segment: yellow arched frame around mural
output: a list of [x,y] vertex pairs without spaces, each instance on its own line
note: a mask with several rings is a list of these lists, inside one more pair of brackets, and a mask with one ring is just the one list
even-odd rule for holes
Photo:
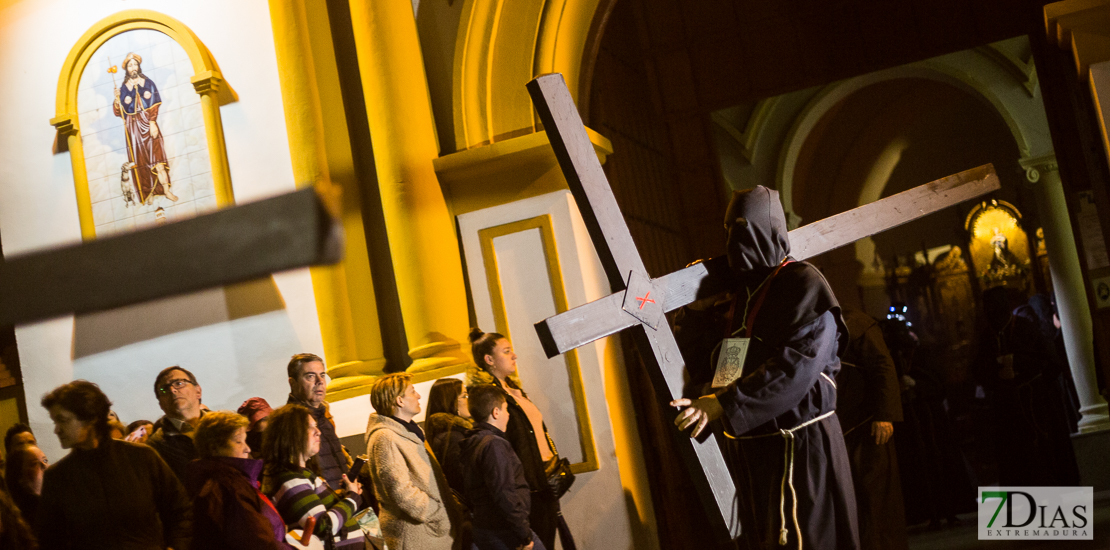
[[196,35],[180,21],[163,14],[148,10],[127,10],[110,16],[93,25],[77,42],[70,51],[60,73],[56,99],[56,115],[50,122],[58,131],[59,151],[69,150],[75,184],[82,239],[89,240],[96,237],[84,150],[81,138],[78,115],[78,87],[85,68],[96,51],[110,39],[124,32],[142,29],[158,31],[168,36],[186,52],[194,72],[190,80],[200,99],[217,206],[222,208],[234,203],[219,107],[238,100],[235,92],[225,81],[213,56]]

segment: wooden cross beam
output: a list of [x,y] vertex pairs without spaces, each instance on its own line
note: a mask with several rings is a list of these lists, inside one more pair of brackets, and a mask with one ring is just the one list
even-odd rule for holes
[[[650,278],[641,260],[561,74],[548,74],[535,78],[527,86],[560,165],[585,222],[614,294],[536,323],[536,329],[548,358],[631,327],[640,327],[632,332],[660,400],[665,403],[683,396],[686,366],[664,313],[725,290],[727,257],[701,262],[657,279]],[[942,179],[789,232],[792,254],[798,260],[805,259],[999,188],[999,182],[990,164]],[[740,533],[736,489],[716,439],[707,434],[679,445],[700,497],[719,536],[735,539]]]
[[48,251],[38,252],[0,261],[0,324],[24,323],[65,314],[99,311],[163,297],[253,279],[291,268],[338,262],[342,255],[342,227],[329,213],[315,190],[309,188],[183,221]]
[[[978,197],[998,189],[999,183],[992,165],[988,164],[934,181],[886,198],[790,231],[791,255],[795,260],[804,260],[905,223],[955,204]],[[638,323],[637,319],[621,312],[620,305],[624,298],[624,292],[618,292],[547,319],[536,325],[546,354],[551,357],[628,328]],[[655,283],[667,289],[664,311],[669,312],[701,298],[711,296],[725,290],[722,285],[725,278],[714,274],[727,274],[727,257],[718,257],[655,279]]]

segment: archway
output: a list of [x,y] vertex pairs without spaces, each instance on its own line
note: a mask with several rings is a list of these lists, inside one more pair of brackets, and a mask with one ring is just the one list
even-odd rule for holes
[[[1010,127],[986,104],[964,90],[936,80],[906,78],[881,81],[859,89],[829,107],[813,125],[797,149],[792,172],[792,194],[796,212],[805,220],[816,220],[990,161],[998,169],[1004,188],[996,195],[1017,204],[1025,203],[1019,173],[1014,169],[1021,155]],[[859,268],[874,264],[876,250],[889,265],[895,254],[905,255],[947,244],[962,244],[962,221],[967,205],[933,215],[857,243],[856,248],[843,248],[812,260],[822,267],[841,300],[850,305],[863,306],[856,284]],[[1024,210],[1035,211],[1033,202]]]

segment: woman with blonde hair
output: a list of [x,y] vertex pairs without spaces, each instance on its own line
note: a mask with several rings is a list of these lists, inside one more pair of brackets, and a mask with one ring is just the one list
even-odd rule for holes
[[447,482],[437,460],[428,453],[423,431],[412,418],[421,412],[420,398],[407,373],[392,373],[379,378],[371,389],[371,404],[377,412],[370,415],[366,436],[371,476],[381,509],[380,518],[383,533],[389,550],[447,550],[453,548],[456,533],[452,521],[455,511]]
[[496,384],[508,393],[509,421],[505,434],[523,465],[525,477],[531,490],[531,509],[529,519],[531,527],[546,548],[554,548],[556,530],[560,531],[564,548],[573,548],[569,530],[561,520],[558,497],[552,490],[548,479],[561,465],[556,447],[545,426],[542,413],[522,389],[518,374],[517,357],[509,340],[499,333],[485,333],[475,327],[470,334],[473,358],[477,367],[468,370],[468,385]]

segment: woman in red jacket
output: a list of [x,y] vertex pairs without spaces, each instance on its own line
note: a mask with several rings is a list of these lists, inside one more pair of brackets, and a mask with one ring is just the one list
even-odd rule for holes
[[262,461],[249,458],[250,448],[246,442],[248,419],[238,414],[225,411],[204,414],[198,425],[194,438],[194,443],[201,458],[188,464],[186,468],[186,487],[193,500],[194,529],[193,550],[237,548],[241,549],[288,550],[293,548],[285,543],[285,524],[271,502],[259,490],[259,477],[262,471]]

